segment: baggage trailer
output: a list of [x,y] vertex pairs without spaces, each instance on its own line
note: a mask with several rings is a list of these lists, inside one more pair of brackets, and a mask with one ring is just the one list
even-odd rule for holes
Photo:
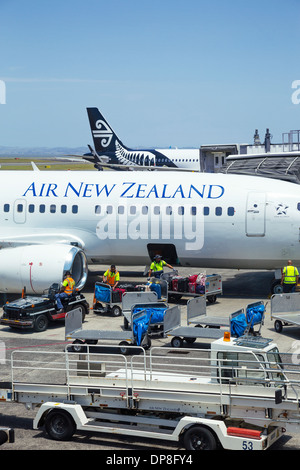
[[[204,297],[198,297],[187,301],[187,325],[195,324],[201,326],[218,328],[225,327],[230,327],[232,318],[237,316],[237,312],[228,316],[221,316],[207,315],[206,310],[206,302]],[[259,324],[259,330],[257,333],[259,334],[264,321],[265,306],[263,301],[258,301],[247,305],[246,308],[245,321],[250,331],[255,325]],[[244,312],[243,308],[239,313]]]
[[189,350],[189,355],[168,354],[169,350],[165,348],[154,348],[146,353],[142,348],[138,355],[129,356],[94,353],[89,349],[84,355],[66,350],[62,352],[14,350],[11,356],[11,383],[9,388],[0,382],[0,395],[3,402],[23,403],[28,408],[39,407],[33,422],[34,430],[44,427],[49,437],[59,441],[71,439],[74,433],[85,431],[137,437],[145,439],[157,439],[174,442],[188,450],[213,450],[219,447],[232,450],[265,450],[278,440],[284,431],[299,432],[300,419],[299,400],[300,370],[298,365],[292,363],[291,354],[280,354],[273,340],[257,337],[231,339],[221,338],[211,343],[211,349]]
[[195,297],[204,296],[209,303],[215,303],[218,295],[222,295],[222,279],[221,275],[215,274],[207,275],[205,281],[205,285],[202,293],[192,292],[186,290],[180,291],[182,290],[172,290],[172,279],[178,275],[177,271],[161,274],[161,279],[167,280],[168,286],[168,300],[178,300],[182,297]]
[[[109,313],[113,316],[116,317],[121,315],[123,310],[123,296],[127,294],[140,294],[148,292],[156,293],[156,302],[164,302],[168,299],[167,282],[163,280],[152,278],[149,283],[144,285],[145,291],[126,291],[122,293],[121,292],[126,289],[114,289],[106,283],[100,282],[95,283],[93,307],[94,313],[101,313],[99,314]],[[133,284],[131,288],[135,288]],[[140,284],[139,287],[143,287]]]
[[[133,310],[137,308],[149,308],[164,309],[168,308],[168,304],[164,302],[159,302],[157,294],[155,291],[147,291],[143,292],[127,292],[123,294],[122,301],[122,311],[124,318],[124,330],[131,328],[132,314]],[[162,322],[150,326],[157,330],[158,325],[162,325]]]
[[[73,351],[82,352],[86,351],[87,345],[97,345],[98,341],[103,341],[106,346],[111,344],[111,341],[118,341],[119,343],[121,353],[125,355],[128,353],[128,346],[133,345],[137,345],[137,333],[132,329],[128,331],[118,330],[91,330],[82,328],[82,320],[76,309],[67,313],[65,323],[65,339],[68,340],[73,339]],[[151,346],[151,342],[148,329],[140,336],[140,345],[147,349]],[[132,315],[131,323],[133,323],[144,317],[144,311],[140,311]]]
[[275,320],[274,325],[275,330],[277,333],[281,333],[284,326],[292,325],[296,326],[300,326],[300,293],[291,293],[287,294],[274,294],[271,298],[271,320]]

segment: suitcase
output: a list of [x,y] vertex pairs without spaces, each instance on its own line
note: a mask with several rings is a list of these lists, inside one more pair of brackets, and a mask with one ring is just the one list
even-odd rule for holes
[[150,290],[156,292],[157,294],[158,299],[161,299],[161,285],[157,283],[151,283],[150,286]]
[[194,282],[189,282],[189,293],[196,293],[196,288],[197,284]]
[[178,279],[178,283],[177,288],[178,286],[178,292],[188,292],[189,288],[189,283],[188,278],[181,278],[183,279]]
[[196,274],[189,276],[188,280],[189,280],[190,283],[196,283],[198,275]]
[[118,303],[122,301],[122,295],[125,291],[126,293],[125,289],[117,288],[113,290],[112,291],[112,303]]
[[204,285],[196,284],[196,293],[201,294],[205,294],[205,287]]
[[178,291],[178,285],[179,281],[183,279],[181,276],[176,276],[172,278],[172,285],[171,290],[174,291]]

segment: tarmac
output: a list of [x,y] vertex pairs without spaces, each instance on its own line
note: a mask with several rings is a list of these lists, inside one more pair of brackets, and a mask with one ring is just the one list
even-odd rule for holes
[[[12,427],[15,431],[15,442],[3,444],[0,450],[89,450],[111,452],[116,453],[122,451],[145,451],[161,453],[172,452],[182,450],[178,445],[164,441],[140,439],[115,435],[84,433],[76,433],[70,442],[57,442],[50,439],[42,429],[32,430],[32,424],[36,411],[26,409],[24,405],[15,403],[0,402],[0,426]],[[230,313],[234,312],[256,301],[263,301],[267,304],[265,319],[261,331],[262,337],[274,339],[280,352],[293,352],[298,341],[300,349],[300,327],[294,326],[284,327],[281,333],[276,332],[270,316],[270,287],[274,272],[267,271],[231,270],[227,269],[217,270],[208,269],[207,274],[217,273],[222,275],[223,293],[214,304],[207,304],[207,315],[228,317]],[[67,343],[65,337],[64,322],[51,323],[47,331],[37,333],[31,330],[17,330],[0,325],[0,340],[5,347],[7,363],[9,363],[10,354],[15,350],[30,350],[63,351]],[[117,330],[123,327],[123,317],[113,317],[109,314],[99,315],[90,310],[84,321],[83,328],[109,330]],[[90,268],[89,277],[83,293],[92,308],[95,281],[102,281],[102,274],[108,267],[98,265]],[[269,450],[300,450],[300,434],[285,433]],[[121,281],[138,281],[143,283],[147,280],[143,276],[144,266],[135,266],[131,267],[119,267]],[[170,338],[164,338],[157,336],[152,339],[152,346],[170,347]],[[183,297],[176,303],[181,307],[182,324],[186,324],[186,309],[187,297]],[[212,340],[197,340],[196,342],[185,347],[200,348],[207,347]],[[0,364],[1,375],[0,381],[9,381],[9,367]],[[179,268],[179,275],[186,275],[192,274],[202,271],[193,269],[192,273],[188,268]]]

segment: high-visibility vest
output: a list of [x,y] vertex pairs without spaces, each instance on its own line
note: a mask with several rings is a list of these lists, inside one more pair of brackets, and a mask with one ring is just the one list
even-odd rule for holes
[[63,286],[65,286],[65,290],[64,291],[67,295],[71,295],[75,286],[75,281],[70,277],[69,277],[65,279],[63,283]]
[[160,271],[163,270],[163,266],[167,265],[166,264],[166,262],[162,260],[158,262],[154,261],[151,264],[150,268],[152,272]]
[[296,267],[292,266],[288,266],[283,268],[284,280],[283,282],[286,284],[296,284],[296,277],[299,275],[298,270]]
[[107,283],[111,286],[114,286],[115,282],[118,281],[119,281],[119,272],[113,272],[109,270],[107,270],[104,274],[104,275],[107,279]]

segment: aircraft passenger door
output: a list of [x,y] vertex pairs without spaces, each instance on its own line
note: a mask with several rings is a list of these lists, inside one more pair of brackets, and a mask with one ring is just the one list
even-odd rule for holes
[[246,218],[246,228],[245,226],[247,236],[254,236],[261,237],[265,235],[265,223],[266,201],[266,197],[265,193],[249,192],[247,197]]
[[17,199],[14,203],[13,217],[15,223],[25,223],[26,219],[26,215],[27,201],[24,199]]

